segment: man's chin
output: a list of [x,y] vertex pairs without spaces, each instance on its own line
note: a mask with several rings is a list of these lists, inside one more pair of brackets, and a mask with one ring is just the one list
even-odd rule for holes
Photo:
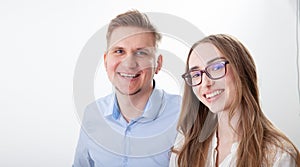
[[117,91],[121,94],[123,95],[132,96],[137,94],[142,90],[140,89],[139,89],[135,91],[130,91],[132,92],[128,91],[124,91],[119,89],[120,88],[115,87],[116,91]]

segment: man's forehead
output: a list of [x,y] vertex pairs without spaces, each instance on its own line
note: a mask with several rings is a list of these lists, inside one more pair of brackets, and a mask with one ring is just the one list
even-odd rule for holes
[[119,27],[113,30],[113,32],[111,33],[109,46],[111,46],[119,42],[120,41],[133,36],[138,35],[145,33],[149,33],[150,32],[141,28],[128,26],[129,27],[125,26],[127,27]]

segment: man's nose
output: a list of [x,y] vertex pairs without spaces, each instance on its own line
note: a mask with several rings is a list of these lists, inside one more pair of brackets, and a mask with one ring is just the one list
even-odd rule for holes
[[130,53],[127,55],[126,56],[122,61],[122,64],[127,67],[130,68],[134,68],[138,67],[138,63],[136,58],[133,53]]

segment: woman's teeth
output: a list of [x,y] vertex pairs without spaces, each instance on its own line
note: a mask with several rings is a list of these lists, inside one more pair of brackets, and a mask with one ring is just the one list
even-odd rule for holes
[[209,99],[210,98],[214,97],[222,93],[224,91],[220,90],[216,90],[218,91],[215,91],[209,94],[206,94],[205,97]]

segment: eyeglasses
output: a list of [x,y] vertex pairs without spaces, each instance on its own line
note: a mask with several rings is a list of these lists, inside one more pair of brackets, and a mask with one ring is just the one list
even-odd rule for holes
[[182,77],[189,86],[195,86],[200,85],[202,81],[202,76],[204,72],[210,79],[215,80],[219,79],[225,76],[227,70],[225,65],[230,63],[226,60],[222,60],[224,61],[219,61],[209,65],[203,70],[194,69],[189,71],[182,75]]

